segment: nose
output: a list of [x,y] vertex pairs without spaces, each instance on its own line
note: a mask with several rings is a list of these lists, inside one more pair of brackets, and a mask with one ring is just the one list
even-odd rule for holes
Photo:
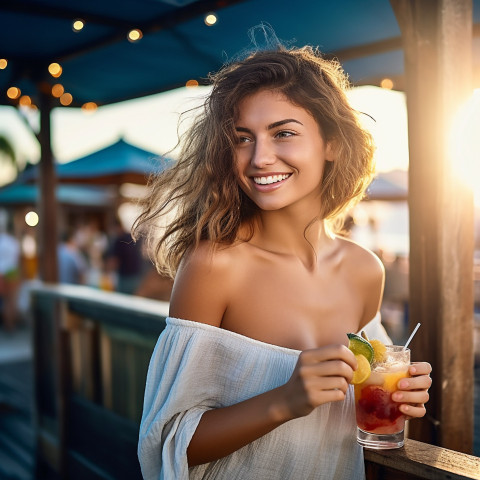
[[276,154],[273,147],[268,140],[265,140],[257,138],[255,142],[254,148],[252,154],[251,161],[251,165],[255,167],[260,169],[266,166],[271,165],[276,161]]

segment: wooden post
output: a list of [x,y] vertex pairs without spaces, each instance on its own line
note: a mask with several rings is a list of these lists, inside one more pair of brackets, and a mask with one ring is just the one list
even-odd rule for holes
[[410,243],[410,329],[420,321],[422,326],[412,344],[412,359],[429,361],[433,367],[433,383],[425,419],[412,421],[410,425],[410,437],[466,453],[472,453],[473,435],[473,262],[474,243],[473,214],[473,195],[455,176],[455,159],[450,158],[448,142],[450,124],[456,111],[472,93],[472,0],[390,0],[401,29],[404,45],[410,154],[409,179]]
[[40,102],[40,129],[39,136],[41,151],[40,169],[38,182],[39,194],[39,267],[40,279],[45,282],[51,282],[56,283],[58,279],[57,245],[58,241],[58,209],[56,195],[56,175],[51,146],[51,125],[50,114],[52,109],[51,96],[43,92],[39,88]]

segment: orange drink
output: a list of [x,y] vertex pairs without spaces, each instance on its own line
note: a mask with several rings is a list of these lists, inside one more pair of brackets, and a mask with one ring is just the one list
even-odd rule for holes
[[403,446],[404,438],[405,417],[399,410],[399,403],[393,401],[391,396],[398,389],[397,385],[399,380],[408,376],[408,369],[410,365],[410,350],[399,346],[387,345],[383,361],[373,363],[371,373],[365,381],[355,385],[355,400],[357,424],[357,439],[360,444],[368,448],[379,449],[397,448]]

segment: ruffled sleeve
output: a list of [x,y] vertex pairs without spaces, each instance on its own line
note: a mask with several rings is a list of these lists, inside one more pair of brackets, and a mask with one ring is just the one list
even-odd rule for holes
[[[277,385],[285,383],[294,367],[298,353],[277,347],[267,350],[246,339],[239,343],[234,333],[194,322],[169,318],[165,329],[160,336],[151,358],[146,382],[143,413],[140,428],[138,454],[144,480],[163,479],[182,480],[190,477],[186,451],[203,413],[208,410],[230,405],[251,397]],[[258,373],[258,378],[269,378],[270,386],[252,381],[252,372]]]
[[[160,336],[150,361],[145,390],[144,406],[140,429],[138,454],[144,480],[171,479],[181,479],[188,478],[187,448],[203,413],[216,406],[211,390],[212,383],[208,377],[212,369],[207,367],[203,358],[201,340],[188,329],[184,331],[169,324]],[[201,386],[209,386],[208,394]],[[204,368],[194,368],[200,365]]]

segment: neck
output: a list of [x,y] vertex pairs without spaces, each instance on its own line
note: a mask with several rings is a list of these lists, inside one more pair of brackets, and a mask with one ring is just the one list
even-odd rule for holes
[[258,247],[271,252],[286,255],[290,255],[298,257],[307,268],[314,268],[318,261],[319,257],[322,257],[322,252],[326,253],[332,245],[334,237],[326,229],[324,220],[309,218],[300,214],[293,215],[281,210],[275,211],[262,211],[256,221],[254,231],[254,235],[250,242]]

